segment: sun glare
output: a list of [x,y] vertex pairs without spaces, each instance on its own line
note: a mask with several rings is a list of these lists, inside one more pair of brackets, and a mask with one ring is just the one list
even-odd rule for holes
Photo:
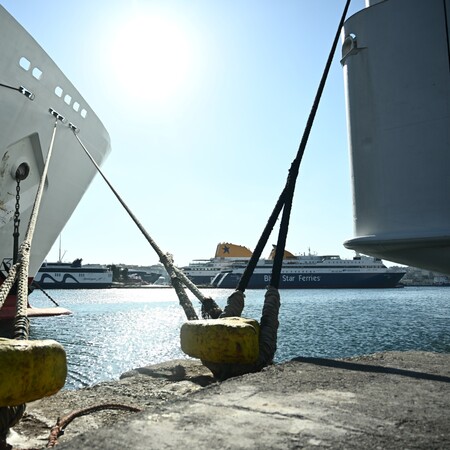
[[110,47],[111,52],[110,57],[112,62],[114,75],[121,89],[125,89],[128,95],[133,95],[147,101],[163,101],[176,93],[182,86],[188,75],[191,55],[187,34],[176,23],[155,15],[143,15],[131,19],[115,31],[114,39]]

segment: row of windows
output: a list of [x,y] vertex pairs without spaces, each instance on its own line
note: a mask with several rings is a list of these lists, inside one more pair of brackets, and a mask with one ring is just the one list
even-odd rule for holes
[[[57,86],[54,91],[55,95],[60,98],[68,105],[72,105],[73,110],[77,112],[84,118],[87,116],[87,111],[85,108],[81,108],[80,102],[75,101],[74,100],[72,104],[72,97],[69,93],[64,95],[63,89],[59,86]],[[22,56],[19,61],[19,66],[26,71],[30,70],[32,65],[30,61],[25,57]],[[38,67],[33,67],[31,71],[31,75],[37,80],[41,80],[43,73]]]

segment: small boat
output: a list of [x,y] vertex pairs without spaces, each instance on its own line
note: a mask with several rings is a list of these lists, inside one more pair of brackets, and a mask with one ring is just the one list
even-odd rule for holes
[[78,258],[71,263],[65,263],[60,261],[52,263],[50,262],[44,262],[36,275],[32,284],[43,289],[98,289],[111,287],[113,283],[113,273],[108,267],[100,265],[82,265],[82,259]]

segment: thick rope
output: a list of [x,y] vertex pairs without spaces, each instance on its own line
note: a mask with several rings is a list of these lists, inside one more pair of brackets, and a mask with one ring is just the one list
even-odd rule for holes
[[[313,105],[298,151],[296,158],[292,163],[285,187],[280,195],[249,261],[235,289],[244,292],[247,287],[258,261],[260,258],[281,211],[285,207],[286,214],[290,215],[290,207],[286,208],[285,206],[286,202],[292,203],[293,192],[295,188],[295,183],[302,158],[323,90],[339,37],[351,0],[347,0],[332,46]],[[279,239],[277,246],[277,254],[281,255],[281,264],[284,252],[286,237]],[[277,273],[279,264],[280,255],[274,262],[274,267]],[[279,281],[279,275],[275,275],[275,280],[276,284],[271,283],[272,286],[278,287]],[[283,231],[289,223],[286,218],[283,225]]]
[[279,323],[278,316],[280,305],[280,295],[278,289],[269,286],[266,292],[262,315],[260,322],[259,358],[258,362],[258,366],[262,368],[267,365],[272,363],[277,349],[277,334]]
[[307,122],[297,154],[291,166],[284,191],[285,193],[283,212],[272,270],[272,275],[270,285],[277,288],[279,287],[279,283],[288,231],[290,216],[297,177],[302,159],[314,121],[329,72],[335,52],[340,35],[351,0],[347,0],[342,14],[322,76]]
[[174,265],[173,267],[176,274],[178,278],[180,278],[183,283],[197,298],[201,302],[202,310],[202,315],[203,317],[207,316],[213,318],[218,318],[222,312],[221,308],[217,304],[211,297],[205,297],[193,282],[188,278],[184,272]]
[[171,279],[174,288],[179,299],[179,302],[185,312],[186,316],[189,320],[196,320],[198,317],[194,309],[190,300],[184,290],[183,284],[193,292],[204,306],[209,309],[211,317],[217,314],[218,305],[211,299],[206,299],[192,282],[187,278],[183,272],[176,268],[173,262],[172,257],[162,251],[120,196],[109,181],[100,168],[77,134],[75,129],[73,129],[74,135],[85,152],[97,170],[118,200],[144,236],[158,255],[162,264],[163,264]]
[[224,309],[223,313],[220,316],[221,318],[226,317],[240,317],[244,307],[245,302],[244,300],[246,295],[242,292],[237,290],[229,296],[227,300],[227,304]]
[[[205,361],[201,361],[205,366],[209,368],[215,377],[220,380],[224,380],[232,377],[254,372],[258,372],[268,365],[272,363],[274,358],[277,347],[277,333],[279,324],[278,319],[278,314],[280,306],[280,297],[278,289],[269,286],[265,295],[264,305],[260,322],[259,353],[257,361],[252,364],[216,363]],[[233,295],[237,292],[241,293],[237,290]]]
[[36,280],[33,280],[32,285],[33,289],[34,287],[40,290],[57,308],[58,307],[60,306],[51,296],[48,292],[44,290]]
[[[17,289],[16,316],[14,322],[14,339],[27,340],[29,336],[29,320],[27,316],[28,290],[28,281],[29,263],[31,244],[33,238],[44,187],[54,143],[58,118],[55,122],[51,140],[43,171],[38,188],[29,221],[25,238],[19,249],[19,256],[17,264],[12,266],[5,281],[2,285],[0,298],[2,298],[7,287],[12,287],[11,280],[17,279]],[[10,428],[20,420],[27,406],[23,404],[12,407],[4,407],[0,408],[0,445],[6,442],[6,436]]]
[[6,278],[1,285],[0,290],[0,309],[1,309],[7,297],[17,278],[17,272],[19,268],[20,264],[21,263],[16,263],[9,269],[8,274]]
[[248,365],[222,364],[203,362],[219,379],[224,379],[229,377],[260,370],[265,366],[273,361],[277,346],[278,317],[280,305],[280,297],[278,289],[288,231],[290,215],[295,187],[300,165],[328,75],[339,37],[351,0],[347,0],[338,27],[314,101],[296,157],[292,163],[285,186],[266,225],[250,260],[238,284],[237,289],[228,299],[227,305],[221,317],[226,317],[232,315],[241,315],[244,299],[244,292],[246,288],[282,208],[283,212],[278,238],[270,285],[267,290],[260,325],[259,357],[257,363]]
[[17,303],[16,320],[18,326],[15,335],[16,339],[28,339],[28,333],[24,333],[23,323],[27,321],[28,281],[29,263],[31,246],[42,198],[54,144],[56,134],[58,119],[56,119],[54,124],[53,131],[43,171],[41,177],[32,211],[30,217],[25,237],[19,249],[19,259],[20,265],[18,277]]

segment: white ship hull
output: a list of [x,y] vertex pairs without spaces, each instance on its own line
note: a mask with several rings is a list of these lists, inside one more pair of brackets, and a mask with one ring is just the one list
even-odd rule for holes
[[13,254],[13,219],[16,200],[16,182],[14,175],[16,168],[24,162],[30,166],[30,175],[21,183],[20,196],[20,241],[23,239],[50,144],[55,119],[49,112],[50,107],[66,118],[67,123],[58,123],[51,161],[32,245],[29,273],[31,278],[35,275],[62,229],[70,217],[95,175],[95,170],[68,125],[72,123],[79,128],[79,135],[97,162],[101,163],[110,151],[109,134],[81,95],[36,42],[4,9],[0,6],[0,39],[4,43],[1,48],[0,83],[16,87],[23,86],[34,94],[34,101],[15,90],[0,86],[0,259],[11,258]]
[[113,275],[111,270],[104,266],[92,265],[82,266],[81,260],[76,260],[72,263],[64,263],[60,262],[52,263],[44,263],[35,276],[33,285],[43,289],[99,289],[112,287],[113,281]]
[[[102,163],[110,150],[110,140],[106,129],[81,95],[39,45],[4,8],[0,6],[0,39],[3,44],[0,48],[0,243],[0,284],[4,278],[7,268],[13,257],[14,216],[16,204],[16,170],[22,164],[27,164],[30,173],[20,184],[20,210],[19,245],[24,239],[47,155],[49,151],[55,120],[52,110],[64,117],[64,121],[58,121],[51,158],[30,253],[29,280],[33,278],[97,172],[71,130],[70,123],[77,128],[79,138],[88,149],[98,164]],[[0,312],[0,317],[10,317],[15,307],[15,298],[12,294],[7,300]]]

